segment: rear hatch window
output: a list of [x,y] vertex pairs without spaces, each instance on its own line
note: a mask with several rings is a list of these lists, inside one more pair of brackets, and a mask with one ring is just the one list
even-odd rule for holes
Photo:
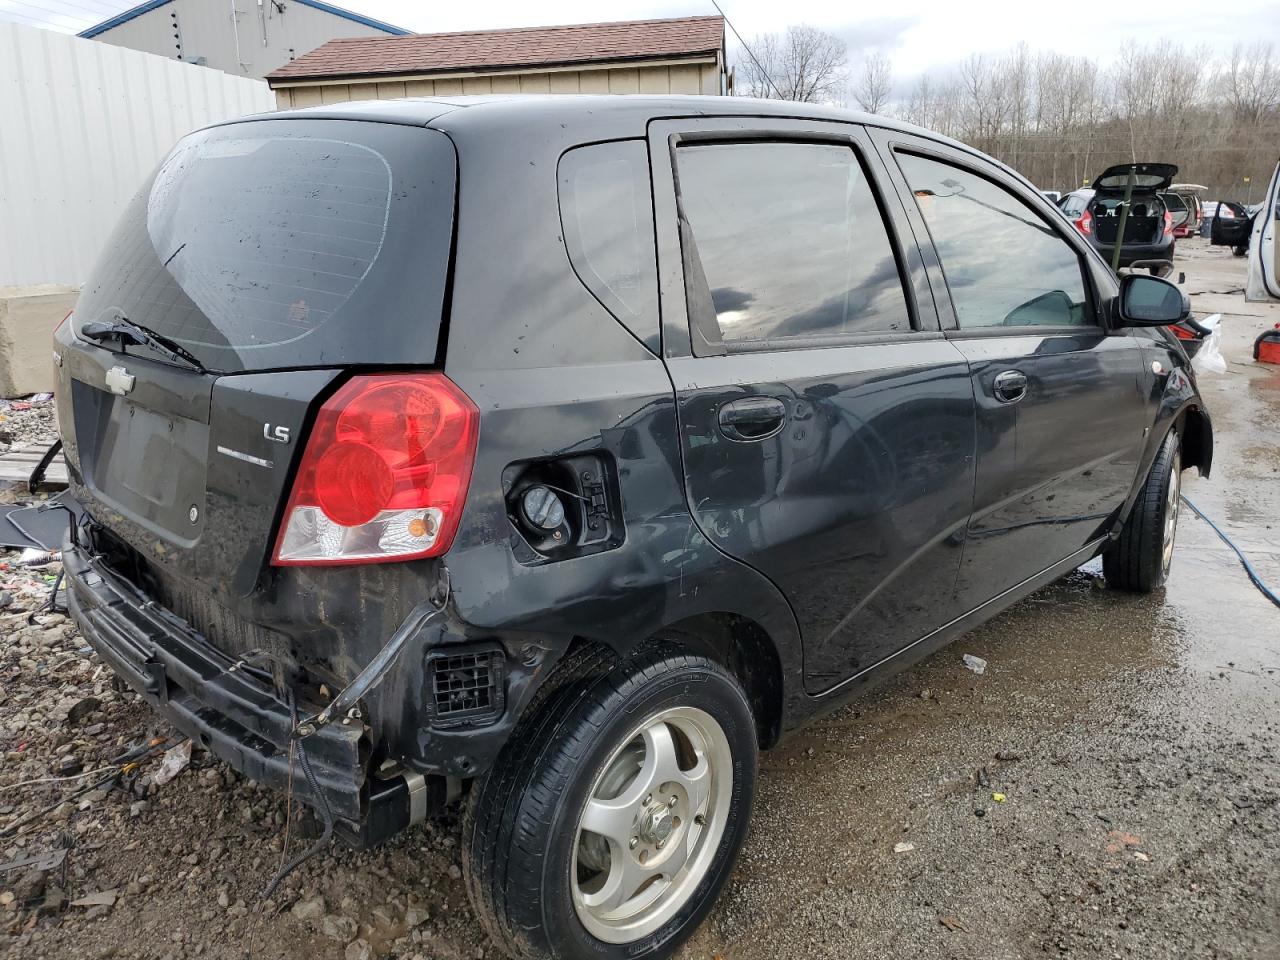
[[1127,190],[1131,174],[1134,191],[1152,192],[1167,189],[1179,170],[1176,165],[1161,163],[1137,163],[1116,165],[1108,168],[1096,178],[1093,185],[1096,190],[1110,192]]
[[182,139],[131,203],[76,306],[76,325],[122,317],[179,342],[209,370],[222,373],[357,364],[429,363],[435,360],[452,237],[456,160],[451,142],[441,132],[399,125],[350,121],[281,119],[244,122],[200,131]]

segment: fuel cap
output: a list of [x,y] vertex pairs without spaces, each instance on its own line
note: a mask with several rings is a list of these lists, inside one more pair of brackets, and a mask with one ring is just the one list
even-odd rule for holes
[[555,492],[547,486],[538,484],[530,487],[522,494],[521,507],[525,520],[533,527],[541,531],[553,531],[562,527],[565,521],[565,510],[562,502]]

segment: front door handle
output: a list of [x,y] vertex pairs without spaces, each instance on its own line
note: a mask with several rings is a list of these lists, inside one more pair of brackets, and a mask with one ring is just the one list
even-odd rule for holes
[[999,401],[1009,403],[1020,401],[1027,394],[1028,382],[1027,378],[1022,372],[1015,370],[1006,370],[995,377],[993,388],[994,395]]
[[721,432],[729,439],[742,442],[766,440],[780,432],[786,421],[786,407],[782,401],[772,397],[757,396],[738,399],[725,404],[718,411],[718,421]]

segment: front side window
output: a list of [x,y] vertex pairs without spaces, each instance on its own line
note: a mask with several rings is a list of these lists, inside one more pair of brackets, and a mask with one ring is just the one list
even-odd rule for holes
[[911,325],[901,275],[887,229],[863,167],[851,147],[824,143],[753,142],[683,146],[677,152],[681,214],[688,223],[722,339],[727,344],[907,331]]
[[1012,193],[973,173],[947,163],[899,152],[898,160],[929,230],[940,259],[960,328],[1081,325],[1092,324],[1079,254],[1052,228]]

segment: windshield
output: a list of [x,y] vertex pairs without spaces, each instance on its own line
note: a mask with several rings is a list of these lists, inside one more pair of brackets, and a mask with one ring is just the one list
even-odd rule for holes
[[131,203],[76,308],[76,325],[124,317],[180,344],[210,370],[221,372],[358,363],[426,363],[434,360],[451,242],[455,160],[451,142],[439,132],[389,124],[340,121],[262,120],[203,130],[182,139]]

